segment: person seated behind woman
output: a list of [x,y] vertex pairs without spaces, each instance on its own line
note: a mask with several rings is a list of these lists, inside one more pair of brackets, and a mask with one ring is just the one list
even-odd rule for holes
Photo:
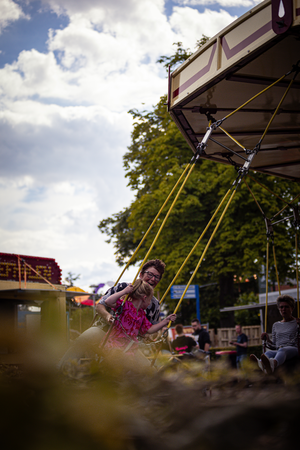
[[261,338],[268,341],[271,345],[275,347],[275,350],[269,350],[262,354],[259,360],[254,354],[250,355],[250,359],[256,362],[261,370],[269,374],[273,373],[275,369],[286,361],[298,355],[298,345],[297,341],[298,335],[298,329],[297,327],[300,323],[300,319],[296,319],[292,314],[295,306],[295,302],[293,298],[287,295],[282,295],[277,298],[277,306],[282,317],[282,320],[274,323],[272,329],[272,341],[266,332],[262,333]]
[[134,355],[134,351],[138,349],[138,342],[137,337],[139,334],[143,335],[147,333],[152,334],[158,331],[168,324],[171,319],[172,323],[176,318],[176,314],[171,314],[160,322],[154,325],[146,318],[145,309],[150,305],[153,294],[153,288],[145,281],[138,279],[134,285],[130,284],[122,290],[113,294],[105,300],[105,304],[113,309],[117,309],[122,305],[124,297],[128,294],[128,298],[124,304],[121,315],[115,319],[113,328],[105,345],[105,349],[119,348],[128,354]]
[[175,352],[182,354],[186,353],[190,353],[193,349],[199,348],[199,347],[195,340],[191,337],[184,334],[183,324],[178,324],[175,326],[175,330],[177,334],[176,340],[175,338],[171,344],[171,345]]

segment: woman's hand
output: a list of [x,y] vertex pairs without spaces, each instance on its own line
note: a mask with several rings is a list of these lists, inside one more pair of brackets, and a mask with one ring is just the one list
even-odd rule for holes
[[108,324],[112,323],[114,322],[114,318],[113,315],[112,315],[109,313],[107,313],[107,314],[104,318]]
[[133,286],[130,282],[127,287],[123,289],[122,294],[122,295],[129,294],[133,291]]
[[263,340],[267,340],[269,343],[270,341],[268,334],[269,333],[263,332],[261,335],[261,339]]
[[170,321],[174,322],[175,321],[177,316],[175,315],[177,314],[172,314],[168,316],[164,319],[167,323]]
[[113,316],[111,314],[110,317],[108,319],[108,323],[114,323],[115,320]]

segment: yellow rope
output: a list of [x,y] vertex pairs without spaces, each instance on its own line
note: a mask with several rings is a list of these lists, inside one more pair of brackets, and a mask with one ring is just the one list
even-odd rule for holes
[[296,256],[296,274],[297,292],[297,315],[298,319],[300,317],[299,312],[299,276],[298,259],[298,246],[297,229],[296,231],[295,238]]
[[244,181],[248,189],[254,200],[261,212],[263,216],[264,218],[265,216],[265,215],[262,209],[256,199],[249,186],[244,177]]
[[188,255],[170,284],[160,301],[160,305],[162,303],[173,285],[189,259],[195,250],[205,234],[215,217],[219,211],[224,202],[231,190],[231,188],[230,188],[225,195],[223,199],[214,213],[201,235]]
[[270,189],[264,185],[260,182],[256,180],[252,177],[249,175],[248,175],[250,179],[258,184],[277,198],[285,203],[286,203],[286,207],[290,205],[291,204],[279,196]]
[[261,138],[260,142],[263,140],[267,132],[275,117],[276,116],[279,109],[282,103],[290,89],[294,81],[293,79],[292,79],[289,84],[289,85],[286,90],[279,103],[270,120]]
[[[275,268],[277,281],[279,293],[280,296],[281,294],[281,292],[279,278],[277,266],[276,256],[274,242],[273,244],[273,255]],[[244,178],[244,181],[249,191],[257,205],[261,212],[263,216],[264,218],[265,216],[265,215],[262,209],[256,199],[250,188]],[[267,301],[267,287],[266,289],[266,303]],[[267,310],[267,302],[266,304],[266,312]],[[269,252],[269,248],[267,251]],[[250,178],[252,179],[251,176]]]
[[115,285],[119,282],[124,273],[136,255],[138,251],[148,235],[157,220],[164,208],[167,203],[177,187],[183,177],[188,169],[191,163],[189,163],[183,172],[166,199],[156,216],[145,234],[131,257],[124,268],[119,277],[115,283]]
[[281,290],[280,285],[278,272],[277,267],[276,256],[275,251],[275,247],[273,242],[273,252],[274,262],[276,274],[277,281],[278,287],[279,295],[281,295]]
[[244,150],[245,150],[245,147],[241,144],[232,136],[224,129],[220,126],[219,125],[219,129],[220,129],[233,141],[241,148]]
[[[188,174],[174,200],[159,230],[142,263],[133,281],[133,284],[135,282],[141,269],[153,248],[159,236],[161,231],[165,224],[183,188],[193,169],[194,165],[193,163]],[[115,284],[116,285],[135,256],[166,204],[172,194],[189,166],[188,165],[156,216],[134,253],[126,265]],[[236,191],[234,191],[226,206],[216,227],[212,235],[196,268],[174,312],[175,313],[179,307],[184,296],[190,284],[202,261],[204,256],[217,229]],[[201,240],[216,214],[225,200],[230,190],[229,190],[209,223],[188,256],[160,302],[161,303],[175,280]],[[223,118],[223,121],[231,116],[240,110],[245,106],[271,88],[285,78],[286,74],[285,74],[269,86],[258,93],[235,110]],[[294,80],[291,80],[288,86],[269,122],[260,140],[261,143],[268,131],[281,105],[292,85]],[[224,129],[219,127],[225,134],[237,144],[241,149],[246,149]],[[246,182],[246,184],[259,208],[262,211],[259,205],[249,187]],[[273,247],[277,278],[278,278],[275,251]],[[267,287],[266,289],[266,315],[267,313]],[[267,244],[267,257],[268,259],[269,245],[269,241]],[[265,328],[266,324],[267,317],[265,317]],[[266,280],[268,280],[267,273],[266,275]],[[171,322],[167,325],[170,326]],[[278,282],[279,290],[280,286]]]
[[284,211],[288,206],[292,205],[295,200],[300,196],[300,192],[291,202],[287,204],[284,208],[274,215],[272,219],[273,219],[278,215]]
[[[230,204],[236,192],[236,190],[235,189],[232,193],[230,198],[226,205],[218,222],[206,246],[198,263],[180,299],[174,311],[175,315],[178,310],[180,305],[190,285],[200,266],[207,251],[213,238],[219,227]],[[169,328],[171,324],[171,320],[168,325],[168,329]]]
[[286,74],[280,78],[269,86],[261,91],[253,97],[239,107],[235,110],[227,115],[223,120],[227,119],[228,118],[237,112],[252,101],[272,87],[282,80],[286,77]]
[[267,332],[267,317],[268,299],[268,275],[269,257],[269,240],[267,240],[266,260],[266,298],[265,315],[265,332]]
[[191,173],[195,166],[195,164],[192,164],[188,173],[179,190],[173,202],[164,219],[147,253],[146,254],[144,259],[134,279],[133,283],[135,282],[142,268],[146,261],[156,242],[168,218],[179,196],[182,191],[184,186],[188,179]]

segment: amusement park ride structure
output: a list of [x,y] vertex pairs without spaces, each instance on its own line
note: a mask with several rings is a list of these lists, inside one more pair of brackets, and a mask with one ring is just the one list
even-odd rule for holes
[[252,170],[290,179],[296,182],[300,180],[300,40],[300,0],[266,0],[248,12],[212,38],[169,76],[168,103],[169,112],[194,153],[198,153],[203,158]]
[[[266,0],[248,12],[212,38],[169,76],[168,95],[168,111],[194,153],[193,163],[202,158],[225,164],[231,164],[237,169],[238,175],[231,189],[235,190],[250,170],[264,173],[299,183],[300,179],[300,6],[300,0]],[[300,227],[299,210],[299,194],[269,221],[264,215],[267,231],[267,273],[268,269],[269,238],[273,241],[273,219],[289,206],[293,211],[292,225],[295,229],[296,250],[297,308],[299,318],[299,293],[297,236]],[[265,313],[265,331],[267,326],[268,280],[266,278]],[[233,192],[224,212],[229,205],[234,194]],[[276,267],[276,258],[274,252],[274,261]]]
[[[160,301],[162,302],[182,269],[219,212],[221,216],[182,295],[174,312],[176,313],[183,299],[228,208],[239,185],[250,170],[260,172],[299,183],[300,177],[300,0],[265,0],[212,38],[169,76],[168,99],[168,110],[193,152],[193,157],[174,187],[118,279],[117,283],[141,246],[150,230],[186,173],[187,174],[142,263],[141,268],[152,250],[161,231],[197,160],[203,158],[219,163],[230,164],[236,167],[238,175],[201,235]],[[9,288],[3,288],[1,304],[13,308],[21,301],[27,302],[28,290],[19,276],[19,282],[14,280]],[[50,298],[45,305],[56,306],[56,314],[65,316],[65,300],[70,293],[63,289],[59,282],[44,294]],[[298,312],[299,318],[299,296],[297,235],[300,227],[298,203],[300,194],[291,201],[286,201],[286,207],[293,209],[294,217],[291,221],[295,229],[296,243],[296,261]],[[267,230],[267,262],[269,238],[273,238],[272,221],[265,218]],[[267,327],[267,306],[265,312],[265,331]],[[16,272],[21,273],[19,257]]]

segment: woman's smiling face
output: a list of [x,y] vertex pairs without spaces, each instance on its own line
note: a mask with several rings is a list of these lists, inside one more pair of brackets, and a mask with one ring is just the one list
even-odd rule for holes
[[146,282],[154,288],[156,287],[160,280],[161,276],[159,272],[155,269],[156,268],[152,266],[140,274],[140,278],[144,281]]

